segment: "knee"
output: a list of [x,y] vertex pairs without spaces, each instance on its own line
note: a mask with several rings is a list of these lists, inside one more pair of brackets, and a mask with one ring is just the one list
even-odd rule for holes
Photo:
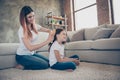
[[70,62],[69,66],[70,66],[71,69],[75,70],[76,68],[76,64],[74,62]]
[[48,69],[49,67],[49,63],[45,62],[40,62],[42,63],[38,62],[34,62],[34,63],[30,65],[31,69],[37,70]]
[[32,65],[31,64],[30,69],[35,70],[39,70],[48,69],[49,67],[49,65],[45,64],[42,64],[38,65]]
[[78,58],[79,61],[80,57],[78,55],[74,55],[75,58]]
[[43,66],[43,69],[48,69],[49,68],[49,64],[45,64],[40,66]]
[[48,69],[49,67],[49,63],[45,62],[43,64],[39,64],[40,69]]

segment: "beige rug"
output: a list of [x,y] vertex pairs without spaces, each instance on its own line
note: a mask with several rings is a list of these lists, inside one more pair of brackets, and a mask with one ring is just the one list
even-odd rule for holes
[[103,64],[89,63],[85,62],[81,62],[80,66],[78,66],[76,70],[72,72],[61,71],[48,69],[46,70],[21,70],[13,68],[4,70],[0,70],[0,80],[120,80],[120,66],[107,65]]

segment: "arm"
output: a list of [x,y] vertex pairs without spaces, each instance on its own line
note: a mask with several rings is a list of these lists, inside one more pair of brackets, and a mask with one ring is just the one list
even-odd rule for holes
[[50,33],[51,31],[52,30],[42,27],[38,30],[38,31]]
[[51,30],[43,27],[41,27],[39,31],[46,32],[53,36],[54,36],[56,31],[55,30]]
[[55,55],[58,62],[70,62],[68,61],[73,62],[77,65],[79,65],[79,60],[72,58],[66,58],[68,57],[62,58],[61,59],[60,54],[58,50],[54,50]]
[[33,51],[38,49],[50,43],[53,39],[53,35],[49,35],[48,39],[42,43],[38,44],[32,44],[28,38],[24,37],[22,39],[24,43],[24,44],[28,50]]
[[77,65],[81,64],[80,63],[80,61],[76,58],[74,58],[64,57],[64,59],[69,59],[73,61],[71,62],[73,62]]
[[73,63],[74,59],[70,58],[62,58],[61,59],[60,54],[58,50],[54,50],[55,55],[58,62],[65,62],[72,61]]

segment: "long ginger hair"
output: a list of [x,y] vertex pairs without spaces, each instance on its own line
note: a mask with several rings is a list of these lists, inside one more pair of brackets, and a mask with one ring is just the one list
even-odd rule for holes
[[[20,16],[20,23],[23,29],[25,37],[28,37],[26,38],[31,39],[32,38],[32,34],[30,30],[27,25],[27,18],[26,18],[29,13],[33,12],[32,8],[29,6],[25,6],[21,9]],[[31,24],[31,28],[37,35],[38,33],[38,32],[35,27],[35,24]]]

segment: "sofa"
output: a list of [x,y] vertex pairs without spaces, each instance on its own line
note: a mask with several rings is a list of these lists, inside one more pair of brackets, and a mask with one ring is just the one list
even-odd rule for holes
[[70,42],[67,43],[65,47],[66,52],[66,56],[69,56],[73,54],[76,54],[80,56],[82,61],[87,61],[100,63],[113,64],[120,65],[120,26],[119,24],[113,25],[108,24],[104,24],[97,27],[84,29],[78,31],[68,32],[69,40]]
[[[71,72],[55,70],[53,70],[49,68],[45,70],[23,70],[17,69],[15,68],[16,64],[17,64],[15,59],[16,49],[18,48],[19,44],[20,43],[0,43],[0,80],[120,80],[120,38],[118,34],[116,36],[115,32],[119,33],[120,31],[118,31],[120,25],[119,24],[113,25],[108,24],[104,24],[93,28],[86,28],[81,30],[75,31],[67,31],[67,35],[68,37],[67,42],[65,45],[65,55],[68,57],[74,54],[76,54],[80,56],[80,66],[77,66],[77,68],[75,71]],[[39,54],[43,55],[47,57],[49,56],[48,50],[49,46],[47,45],[35,51]],[[40,43],[46,40],[49,34],[41,32],[40,31],[38,41],[35,43]]]

